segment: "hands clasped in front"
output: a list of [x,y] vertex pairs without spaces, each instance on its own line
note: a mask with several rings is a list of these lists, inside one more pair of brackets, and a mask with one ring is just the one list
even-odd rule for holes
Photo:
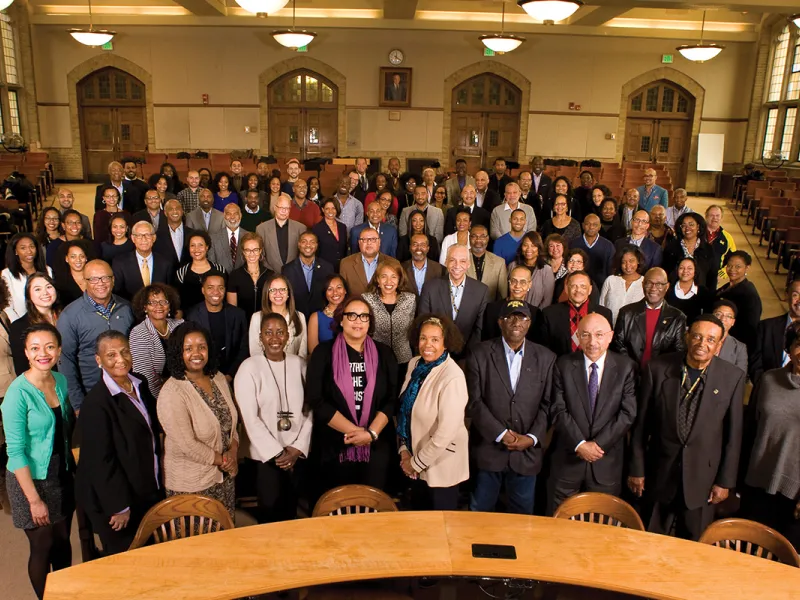
[[504,435],[501,441],[505,446],[507,450],[514,451],[523,451],[533,446],[534,441],[530,436],[522,434],[509,430]]
[[344,443],[356,446],[363,446],[371,444],[373,440],[369,432],[364,427],[358,427],[344,435]]

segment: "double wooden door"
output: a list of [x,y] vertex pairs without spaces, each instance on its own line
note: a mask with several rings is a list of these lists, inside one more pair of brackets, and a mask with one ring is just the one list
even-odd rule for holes
[[467,162],[469,172],[474,172],[478,169],[491,166],[497,157],[516,160],[517,156],[519,124],[519,115],[514,113],[470,112],[454,112],[452,114],[451,144],[453,156],[457,158],[464,158]]
[[304,160],[327,156],[335,156],[337,151],[337,111],[333,109],[289,108],[276,108],[270,110],[270,127],[271,153],[277,157],[295,157]]
[[631,162],[641,162],[661,164],[665,165],[673,176],[673,182],[677,188],[682,186],[686,171],[691,133],[691,122],[687,120],[655,119],[636,119],[628,118],[626,124],[625,151],[625,160]]
[[88,181],[102,181],[107,175],[108,164],[115,160],[119,161],[131,152],[139,153],[145,151],[147,146],[146,111],[145,107],[83,106],[82,114],[84,154]]

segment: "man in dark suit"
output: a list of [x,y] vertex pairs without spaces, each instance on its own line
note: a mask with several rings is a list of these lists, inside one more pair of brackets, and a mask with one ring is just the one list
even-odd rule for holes
[[316,256],[318,245],[318,238],[312,231],[307,231],[300,235],[298,246],[299,255],[296,259],[283,266],[282,274],[290,283],[294,296],[296,310],[304,314],[307,322],[312,314],[323,309],[326,303],[324,285],[326,278],[334,272],[334,268],[328,261]]
[[499,157],[495,159],[493,166],[495,170],[490,178],[490,181],[488,187],[497,193],[499,198],[504,198],[506,184],[514,182],[512,178],[506,174],[507,165],[504,158]]
[[138,167],[136,161],[132,158],[122,158],[124,177],[123,184],[127,181],[129,185],[131,204],[136,206],[143,207],[145,194],[151,188],[146,182],[138,177]]
[[113,161],[109,163],[108,172],[108,179],[96,187],[95,204],[95,213],[104,209],[103,193],[103,189],[108,186],[113,186],[119,191],[119,199],[118,206],[132,214],[142,209],[142,205],[138,201],[138,199],[132,183],[123,177],[124,172],[123,167],[118,161]]
[[485,227],[488,231],[490,224],[491,214],[483,208],[476,205],[476,194],[475,187],[471,185],[466,185],[461,192],[461,202],[458,206],[448,209],[445,220],[444,231],[445,236],[449,235],[455,232],[456,228],[456,216],[460,208],[465,208],[469,210],[471,214],[471,226],[473,227],[477,225]]
[[693,323],[686,337],[686,351],[667,354],[655,359],[645,367],[641,383],[637,415],[631,438],[631,457],[628,485],[634,494],[645,498],[653,507],[648,526],[650,532],[668,534],[674,530],[675,536],[696,541],[714,518],[714,506],[727,499],[730,490],[735,487],[741,446],[745,374],[737,367],[715,356],[724,334],[724,325],[714,315],[702,314]]
[[590,313],[597,313],[605,317],[610,323],[612,319],[611,311],[590,299],[593,287],[592,280],[585,271],[575,271],[567,276],[565,284],[567,292],[567,302],[552,304],[541,311],[539,341],[560,356],[576,352],[580,346],[578,334],[578,326],[581,320]]
[[[550,218],[549,212],[546,207],[551,194],[553,184],[552,180],[548,175],[544,173],[544,159],[540,156],[535,156],[531,161],[531,176],[530,194],[526,196],[529,200],[525,202],[531,205],[537,218],[537,226],[540,227]],[[524,173],[520,173],[519,179],[522,180]],[[521,180],[520,184],[522,188]]]
[[202,291],[204,301],[191,308],[188,313],[186,319],[197,323],[211,333],[211,343],[215,345],[219,364],[219,371],[225,375],[227,380],[231,382],[242,362],[249,356],[248,335],[248,326],[244,310],[226,303],[226,284],[224,274],[213,269],[201,275]]
[[645,257],[644,269],[648,270],[654,267],[660,267],[662,263],[662,249],[660,245],[647,237],[650,219],[649,214],[643,210],[637,210],[634,214],[631,223],[631,230],[629,235],[619,239],[614,242],[616,251],[618,251],[627,245],[632,245],[637,246]]
[[681,311],[667,304],[664,298],[669,285],[666,272],[660,268],[652,268],[645,274],[643,284],[645,298],[638,302],[624,306],[618,313],[612,347],[613,350],[629,357],[642,367],[650,360],[662,354],[685,350],[686,317]]
[[580,350],[558,358],[554,379],[551,413],[554,426],[554,435],[551,442],[552,470],[548,482],[548,514],[552,515],[561,503],[570,496],[583,491],[598,492],[619,496],[622,490],[624,456],[627,432],[633,424],[636,413],[636,364],[628,358],[608,351],[613,335],[610,322],[600,314],[591,313],[581,320],[578,329]]
[[570,241],[570,249],[578,248],[589,254],[590,262],[586,269],[596,286],[601,287],[613,270],[613,261],[616,251],[613,243],[599,235],[601,224],[599,216],[592,213],[587,215],[583,221],[583,235]]
[[[79,426],[82,453],[76,488],[78,500],[92,525],[92,530],[100,536],[105,556],[127,551],[143,517],[150,508],[164,497],[160,467],[162,453],[160,427],[156,411],[156,401],[150,392],[145,377],[130,372],[132,365],[127,334],[110,329],[98,335],[96,358],[102,371],[102,382],[106,385],[95,385],[86,396],[81,407]],[[131,385],[130,392],[116,381],[125,375]]]
[[800,279],[796,279],[790,283],[786,291],[789,310],[784,314],[771,318],[762,320],[758,326],[755,347],[749,349],[749,374],[754,386],[756,386],[764,372],[786,365],[790,360],[788,355],[785,351],[785,338],[787,330],[794,324],[800,322]]
[[114,293],[130,301],[139,290],[152,283],[159,283],[170,284],[175,269],[171,260],[152,251],[156,236],[152,224],[147,221],[140,221],[131,228],[131,238],[135,247],[134,251],[121,254],[114,259],[112,266],[114,277]]
[[502,197],[496,191],[489,188],[489,176],[486,171],[480,170],[475,175],[476,201],[476,205],[487,211],[490,215],[494,208],[502,203]]
[[385,100],[393,102],[405,102],[407,93],[406,87],[402,82],[400,73],[393,73],[391,81],[386,87],[385,96]]
[[487,286],[466,275],[470,262],[469,251],[465,246],[456,244],[450,247],[446,262],[448,277],[444,279],[431,279],[424,285],[418,305],[418,314],[429,313],[442,314],[451,317],[465,340],[465,350],[480,343],[483,318],[488,296]]
[[176,199],[172,199],[165,202],[164,213],[166,220],[167,228],[163,236],[157,231],[153,251],[165,257],[169,257],[176,269],[190,260],[188,249],[190,237],[194,230],[184,225],[183,219],[184,213],[181,203]]
[[498,321],[503,337],[478,344],[468,355],[466,373],[469,398],[468,413],[472,419],[472,433],[470,437],[470,455],[478,469],[470,502],[470,511],[494,512],[501,488],[505,484],[509,513],[533,515],[536,478],[542,465],[544,439],[547,431],[553,369],[557,357],[549,349],[525,339],[532,320],[527,303],[520,300],[509,300],[502,309]]
[[432,260],[427,257],[430,248],[427,235],[419,233],[412,236],[410,242],[411,259],[403,263],[402,267],[406,270],[407,276],[407,291],[415,293],[418,301],[425,283],[432,279],[441,279],[446,272],[438,261]]
[[361,231],[367,228],[371,228],[378,232],[380,239],[380,253],[395,258],[397,253],[398,235],[397,229],[392,225],[383,222],[385,216],[385,212],[380,202],[373,201],[366,209],[367,217],[367,221],[350,229],[350,240],[351,250],[354,254],[359,252],[359,247],[358,242]]
[[141,221],[145,221],[149,222],[154,226],[156,234],[156,239],[163,238],[169,238],[169,231],[166,217],[161,205],[161,201],[156,190],[147,190],[143,196],[145,208],[132,215],[132,220],[134,224]]

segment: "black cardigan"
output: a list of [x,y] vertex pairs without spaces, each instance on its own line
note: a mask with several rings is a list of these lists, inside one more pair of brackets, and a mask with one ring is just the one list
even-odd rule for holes
[[718,290],[716,299],[725,299],[734,303],[737,308],[737,316],[735,325],[731,329],[729,334],[750,348],[754,347],[757,339],[757,331],[762,312],[762,303],[757,289],[751,281],[746,280],[733,287],[727,284]]
[[[316,347],[309,360],[306,375],[305,403],[313,412],[314,423],[313,436],[323,463],[333,460],[345,446],[343,442],[343,434],[331,428],[328,424],[337,411],[347,418],[351,419],[347,403],[334,380],[332,362],[332,352],[334,340],[321,343]],[[376,381],[368,422],[373,420],[377,412],[383,412],[391,421],[395,411],[398,396],[397,361],[390,347],[375,341],[379,357]],[[390,433],[391,429],[387,428],[380,436],[377,444],[395,446],[395,441]]]

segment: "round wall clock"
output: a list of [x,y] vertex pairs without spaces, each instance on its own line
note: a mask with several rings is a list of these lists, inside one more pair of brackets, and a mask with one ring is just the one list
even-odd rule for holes
[[404,53],[398,49],[394,49],[390,51],[388,58],[390,63],[396,66],[401,64],[404,60]]

